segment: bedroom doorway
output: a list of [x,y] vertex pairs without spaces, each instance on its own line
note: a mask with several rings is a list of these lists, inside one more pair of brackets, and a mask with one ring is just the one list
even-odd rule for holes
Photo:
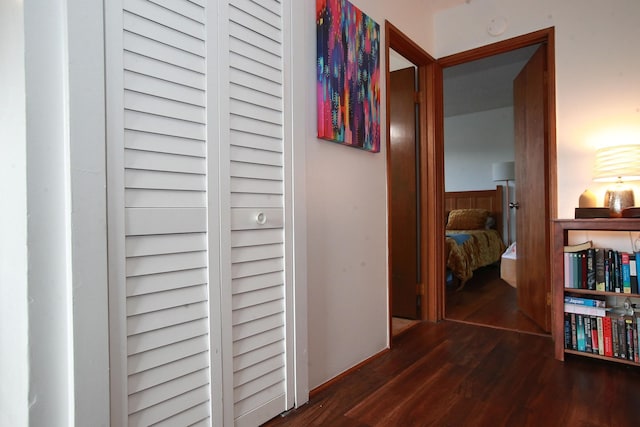
[[[548,249],[549,245],[549,219],[555,216],[556,185],[555,172],[555,125],[553,28],[530,34],[443,58],[438,61],[446,71],[456,66],[469,67],[474,61],[487,63],[489,59],[500,65],[499,55],[526,50],[527,62],[514,86],[515,100],[512,115],[514,145],[510,154],[516,165],[515,196],[512,200],[511,216],[517,226],[504,230],[510,236],[515,235],[519,242],[516,263],[516,289],[512,289],[500,277],[500,270],[495,266],[489,266],[479,270],[464,288],[470,291],[467,296],[448,291],[444,285],[444,317],[470,322],[531,332],[548,332],[550,324],[550,297]],[[487,286],[485,293],[478,290],[478,286]]]

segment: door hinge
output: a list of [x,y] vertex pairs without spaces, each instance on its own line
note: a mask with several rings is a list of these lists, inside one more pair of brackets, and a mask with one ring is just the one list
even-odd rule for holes
[[546,294],[546,300],[547,306],[551,306],[551,294],[552,293],[548,292]]
[[414,103],[416,104],[420,104],[420,92],[414,92]]
[[425,288],[424,283],[418,283],[416,286],[416,294],[419,295],[424,295],[425,293]]

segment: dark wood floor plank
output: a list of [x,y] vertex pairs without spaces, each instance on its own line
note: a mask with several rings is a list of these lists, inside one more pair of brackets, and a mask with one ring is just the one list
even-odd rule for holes
[[453,287],[448,288],[445,297],[445,315],[446,319],[469,322],[525,332],[538,333],[544,334],[544,331],[518,309],[517,304],[517,290],[501,279],[498,266],[488,266],[475,271],[473,276],[467,283],[463,289],[458,291]]
[[307,405],[269,422],[267,426],[470,426],[638,426],[640,418],[640,370],[636,367],[577,357],[568,357],[565,363],[553,359],[553,343],[548,336],[520,333],[448,321],[435,324],[421,323],[394,340],[394,348],[318,393]]

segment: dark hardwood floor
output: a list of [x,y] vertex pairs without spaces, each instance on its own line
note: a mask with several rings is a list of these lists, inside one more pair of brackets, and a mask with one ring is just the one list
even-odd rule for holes
[[445,296],[445,318],[453,320],[485,325],[494,327],[533,333],[546,333],[517,308],[517,290],[500,278],[500,271],[498,266],[489,266],[474,271],[474,276],[467,282],[462,290],[456,290],[454,286],[448,287]]
[[640,373],[638,368],[598,360],[573,357],[564,362],[553,359],[553,341],[547,336],[516,332],[444,320],[437,324],[422,322],[396,338],[392,349],[315,394],[309,403],[269,422],[268,426],[579,426],[610,426],[623,427],[640,425]]

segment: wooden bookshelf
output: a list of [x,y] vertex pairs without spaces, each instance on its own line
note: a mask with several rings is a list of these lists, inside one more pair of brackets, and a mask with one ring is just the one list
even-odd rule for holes
[[566,354],[570,354],[627,364],[636,366],[640,366],[640,364],[628,360],[609,357],[564,348],[564,299],[565,293],[590,295],[602,295],[612,297],[619,297],[640,298],[640,294],[632,294],[569,288],[564,288],[564,246],[569,242],[569,232],[574,231],[600,231],[633,232],[640,231],[640,218],[598,218],[596,219],[560,219],[552,220],[553,231],[552,236],[551,284],[552,292],[552,330],[554,341],[555,358],[559,360],[564,360]]

